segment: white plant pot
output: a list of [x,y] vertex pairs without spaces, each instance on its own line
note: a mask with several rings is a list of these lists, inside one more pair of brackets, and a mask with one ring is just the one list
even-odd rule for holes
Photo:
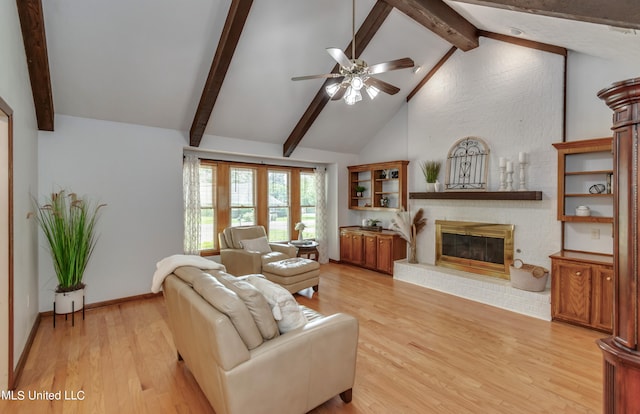
[[426,183],[426,192],[435,192],[435,183]]
[[56,292],[54,300],[55,300],[55,314],[67,314],[76,311],[82,310],[84,301],[84,289],[78,289],[78,290],[67,292]]

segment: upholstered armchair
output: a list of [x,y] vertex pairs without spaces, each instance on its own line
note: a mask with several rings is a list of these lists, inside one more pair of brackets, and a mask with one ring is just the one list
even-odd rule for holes
[[268,242],[266,232],[264,226],[237,226],[225,228],[219,235],[220,255],[222,264],[226,267],[226,271],[231,274],[237,276],[262,273],[262,266],[269,263],[286,259],[296,257],[297,253],[297,248],[288,244]]

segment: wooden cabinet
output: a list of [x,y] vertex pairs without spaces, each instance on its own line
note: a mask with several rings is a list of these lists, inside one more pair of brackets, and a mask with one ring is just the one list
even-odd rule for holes
[[613,262],[611,256],[567,251],[563,251],[552,255],[552,288],[551,292],[552,310],[552,319],[567,322],[612,333],[613,295]]
[[[558,156],[558,220],[565,222],[590,222],[613,223],[613,203],[612,184],[613,170],[612,137],[601,138],[577,141],[571,141],[553,144],[557,150]],[[590,216],[578,216],[575,209],[579,206],[589,207]]]
[[377,257],[378,253],[377,244],[377,236],[373,235],[365,235],[364,238],[364,266],[368,268],[375,269],[377,266]]
[[359,265],[363,265],[363,236],[361,233],[353,232],[347,232],[341,231],[340,236],[340,253],[341,261]]
[[[410,161],[394,161],[390,162],[349,166],[349,209],[362,210],[397,210],[407,205],[407,165]],[[357,187],[361,187],[365,190],[360,192]]]
[[614,214],[614,240],[613,303],[614,310],[613,333],[611,337],[599,340],[598,344],[603,353],[603,410],[604,414],[640,413],[640,399],[637,394],[640,387],[640,283],[639,277],[640,255],[638,248],[638,230],[640,226],[640,200],[638,196],[639,175],[640,91],[640,77],[615,83],[611,87],[602,90],[597,94],[613,111],[614,184],[613,188],[615,209]]
[[602,266],[595,266],[592,276],[593,299],[592,308],[592,325],[596,328],[607,332],[611,332],[613,328],[613,268]]
[[394,261],[406,258],[406,241],[400,237],[397,233],[384,230],[380,232],[375,232],[363,230],[358,227],[343,227],[340,231],[340,261],[364,267],[384,273],[393,274],[393,269]]

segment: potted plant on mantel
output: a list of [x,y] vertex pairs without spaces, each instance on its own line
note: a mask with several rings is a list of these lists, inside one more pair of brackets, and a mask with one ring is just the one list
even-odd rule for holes
[[64,189],[57,193],[53,193],[41,206],[34,197],[35,213],[30,213],[28,217],[34,217],[46,237],[58,283],[55,293],[55,314],[65,314],[82,309],[85,284],[83,282],[84,271],[91,256],[97,240],[94,229],[98,219],[100,210],[105,204],[98,205],[83,198],[78,198],[76,194],[71,192],[67,194]]
[[441,164],[439,161],[428,161],[424,162],[421,162],[420,165],[427,184],[426,192],[432,192],[436,191],[436,184],[439,173],[440,172]]

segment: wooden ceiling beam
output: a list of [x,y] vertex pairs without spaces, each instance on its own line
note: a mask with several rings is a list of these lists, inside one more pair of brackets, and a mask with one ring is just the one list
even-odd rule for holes
[[605,2],[601,0],[583,0],[577,1],[555,0],[455,0],[460,2],[505,9],[567,19],[627,28],[640,29],[640,10],[637,0],[609,0]]
[[46,40],[44,21],[44,17],[41,0],[16,0],[29,74],[37,122],[38,130],[54,131],[54,109]]
[[466,52],[479,46],[479,41],[476,27],[441,0],[384,0],[389,4],[393,6],[454,46]]
[[521,38],[519,37],[505,35],[487,31],[480,30],[478,34],[482,37],[485,37],[500,41],[509,43],[524,47],[543,51],[567,57],[567,49],[562,47],[544,43]]
[[445,54],[436,64],[424,77],[418,84],[409,94],[406,99],[408,103],[413,97],[437,72],[455,52],[458,47],[452,46]]
[[229,67],[252,5],[253,0],[232,0],[229,10],[211,66],[194,118],[190,131],[190,145],[196,147],[200,145],[205,130],[211,115]]
[[[330,99],[324,88],[334,80],[328,78],[323,84],[283,145],[283,156],[289,157],[298,145]],[[355,35],[356,42],[355,47],[355,58],[359,57],[381,26],[392,10],[394,8],[382,0],[378,0]],[[351,45],[352,41],[343,52],[350,58],[352,58]],[[337,63],[331,72],[338,72],[339,67]]]

